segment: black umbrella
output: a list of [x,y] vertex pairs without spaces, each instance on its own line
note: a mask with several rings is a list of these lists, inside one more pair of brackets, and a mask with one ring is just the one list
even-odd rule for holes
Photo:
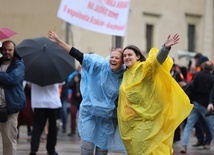
[[42,37],[38,38],[28,39],[22,41],[17,47],[17,50],[21,57],[23,57],[24,62],[25,66],[25,80],[39,85],[44,86],[65,81],[69,74],[73,72],[74,70],[74,59],[63,49],[58,45],[55,43],[51,41],[46,37]]

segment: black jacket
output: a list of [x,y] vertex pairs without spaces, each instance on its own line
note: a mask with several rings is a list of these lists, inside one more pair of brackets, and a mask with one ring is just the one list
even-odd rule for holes
[[202,70],[202,71],[196,73],[194,77],[193,78],[193,88],[194,86],[193,98],[192,100],[197,102],[202,105],[202,106],[207,107],[209,103],[209,99],[210,93],[214,83],[214,76],[211,72],[206,70]]

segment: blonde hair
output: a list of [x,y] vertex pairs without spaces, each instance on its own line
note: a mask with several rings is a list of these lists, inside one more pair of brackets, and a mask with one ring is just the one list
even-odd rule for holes
[[112,50],[112,52],[115,51],[121,52],[123,55],[123,49],[121,48],[116,48]]

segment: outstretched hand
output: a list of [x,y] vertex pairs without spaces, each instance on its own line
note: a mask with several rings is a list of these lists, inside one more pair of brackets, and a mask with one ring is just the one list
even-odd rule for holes
[[169,48],[174,45],[178,43],[179,39],[180,39],[178,34],[177,33],[172,37],[169,35],[167,38],[167,39],[164,44],[166,48]]
[[68,44],[58,37],[58,35],[53,31],[49,31],[48,34],[48,38],[52,41],[56,43],[62,47],[65,51],[69,53],[72,47],[72,46]]
[[213,111],[214,109],[214,107],[212,103],[210,103],[207,108],[208,111]]
[[55,32],[53,31],[49,31],[48,33],[48,37],[51,41],[56,42],[60,39],[59,38]]

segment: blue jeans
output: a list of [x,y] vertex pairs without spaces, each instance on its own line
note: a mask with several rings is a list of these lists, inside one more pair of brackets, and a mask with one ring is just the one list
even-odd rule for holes
[[187,119],[187,122],[184,129],[182,139],[182,144],[183,146],[187,146],[189,141],[189,139],[195,124],[201,115],[203,119],[204,119],[208,126],[212,135],[213,138],[214,136],[214,116],[210,116],[206,117],[205,114],[209,111],[207,111],[206,107],[202,106],[198,103],[194,101],[193,102],[194,106],[190,114]]
[[61,114],[62,124],[62,128],[65,132],[66,130],[67,121],[68,117],[68,102],[69,101],[66,100],[62,101],[62,107],[61,111],[62,109]]

